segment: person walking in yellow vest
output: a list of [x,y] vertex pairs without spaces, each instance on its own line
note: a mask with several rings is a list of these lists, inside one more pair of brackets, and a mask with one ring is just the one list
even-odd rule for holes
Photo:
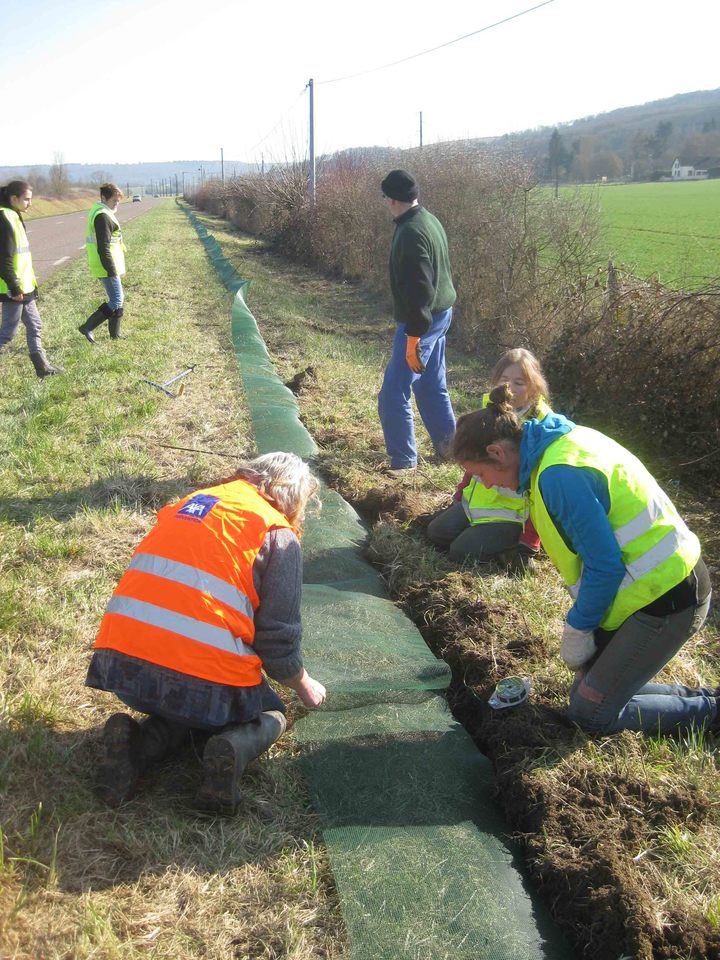
[[26,330],[26,340],[31,361],[39,378],[65,372],[62,368],[50,365],[42,345],[42,324],[37,306],[38,290],[27,236],[22,215],[30,208],[32,201],[32,188],[28,182],[16,179],[0,189],[0,302],[2,306],[2,320],[0,324],[0,353],[13,340],[22,321]]
[[[510,572],[522,574],[532,570],[534,558],[540,548],[540,541],[529,518],[525,498],[514,490],[488,488],[473,474],[466,471],[455,492],[453,503],[434,517],[427,528],[428,537],[439,549],[447,549],[451,559],[458,561],[468,559],[485,562],[501,555],[507,559]],[[506,383],[512,392],[514,411],[520,420],[541,419],[551,411],[548,405],[549,389],[539,361],[528,349],[517,348],[505,352],[496,363],[490,378],[490,389]],[[482,400],[482,407],[487,406],[489,396],[486,392]]]
[[640,461],[611,438],[550,412],[544,419],[521,423],[514,411],[510,389],[504,384],[491,391],[487,408],[460,418],[453,443],[453,458],[489,486],[500,486],[529,492],[531,517],[548,555],[558,569],[574,601],[566,619],[559,653],[575,674],[567,715],[589,733],[606,734],[626,729],[657,734],[690,727],[720,729],[720,689],[650,682],[705,621],[711,598],[711,584],[697,537],[690,531],[667,496]]
[[123,193],[115,183],[105,183],[100,186],[100,201],[93,205],[88,214],[86,236],[86,252],[91,275],[99,279],[103,285],[108,299],[78,328],[91,344],[95,344],[94,330],[107,320],[110,339],[121,339],[121,322],[124,310],[124,297],[121,278],[126,273],[125,262],[126,250],[116,212]]
[[202,806],[233,813],[240,800],[239,780],[247,764],[274,743],[285,730],[285,705],[264,678],[264,673],[298,694],[305,708],[319,708],[326,700],[326,688],[307,674],[302,662],[300,605],[302,562],[299,539],[307,503],[316,499],[318,483],[302,460],[294,454],[279,452],[264,455],[244,463],[232,478],[192,493],[159,511],[156,525],[138,546],[107,607],[99,629],[86,685],[114,693],[125,705],[150,716],[140,722],[125,712],[112,715],[104,726],[106,758],[97,771],[95,790],[99,797],[114,807],[131,796],[141,773],[183,744],[195,729],[209,734],[203,755]]

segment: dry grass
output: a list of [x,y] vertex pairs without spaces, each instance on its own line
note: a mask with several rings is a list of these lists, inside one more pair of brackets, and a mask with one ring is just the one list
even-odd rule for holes
[[[57,274],[43,290],[42,310],[50,354],[66,366],[67,375],[37,382],[18,339],[2,357],[4,390],[0,402],[0,447],[7,452],[0,466],[0,788],[0,956],[11,960],[106,960],[218,958],[342,958],[344,934],[330,872],[294,757],[291,735],[247,772],[241,814],[229,820],[202,815],[195,807],[201,764],[192,750],[146,778],[138,797],[115,812],[103,807],[91,794],[92,770],[99,757],[101,724],[118,706],[112,697],[83,686],[94,636],[105,605],[135,545],[152,523],[156,509],[197,485],[228,474],[233,460],[195,451],[220,451],[241,456],[252,452],[252,438],[229,336],[230,297],[215,280],[185,217],[168,205],[132,222],[127,231],[130,271],[127,279],[126,340],[112,345],[101,332],[94,350],[76,332],[77,323],[93,309],[99,294],[80,262]],[[141,382],[142,376],[160,382],[190,363],[198,364],[181,397],[173,401]]]
[[[640,960],[697,960],[720,957],[720,906],[717,893],[717,850],[720,843],[719,745],[709,737],[649,738],[630,733],[594,740],[565,725],[561,713],[572,677],[557,655],[560,631],[568,601],[550,561],[541,561],[539,575],[518,582],[495,570],[461,569],[432,550],[422,534],[429,514],[448,501],[459,471],[430,462],[428,447],[421,446],[424,461],[412,483],[391,484],[378,472],[384,457],[374,404],[390,342],[390,324],[361,289],[326,283],[208,217],[208,226],[239,263],[242,274],[253,280],[249,301],[279,367],[287,379],[312,366],[297,392],[303,419],[322,445],[320,465],[331,482],[372,522],[371,556],[385,574],[391,593],[414,619],[429,644],[453,666],[452,694],[455,711],[495,763],[499,793],[509,824],[523,846],[529,867],[554,915],[583,956],[597,960],[625,956]],[[684,647],[660,678],[692,684],[719,682],[717,619]],[[720,568],[717,511],[704,494],[684,482],[673,495],[693,529],[699,533],[717,587]],[[459,352],[451,335],[448,346],[451,391],[458,413],[474,407],[484,385],[487,367]],[[532,674],[535,689],[529,707],[498,716],[487,708],[486,699],[498,678],[511,673]],[[641,455],[663,481],[674,476],[674,467],[646,435]]]

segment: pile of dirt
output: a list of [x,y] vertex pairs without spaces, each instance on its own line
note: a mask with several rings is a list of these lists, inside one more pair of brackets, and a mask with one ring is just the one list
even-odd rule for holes
[[[638,744],[633,734],[618,734],[619,749],[636,756],[638,776],[597,766],[582,750],[585,739],[556,706],[537,693],[518,709],[499,712],[490,709],[487,700],[501,677],[526,673],[528,664],[542,662],[551,655],[543,640],[531,630],[521,614],[503,604],[491,605],[478,598],[471,573],[457,572],[453,577],[411,587],[396,598],[417,626],[431,649],[450,664],[454,676],[448,695],[451,709],[495,766],[498,799],[515,839],[522,845],[528,867],[553,916],[578,951],[586,960],[678,960],[720,960],[720,935],[700,913],[694,916],[658,912],[663,895],[635,855],[651,848],[661,828],[680,822],[695,828],[710,814],[707,798],[692,786],[650,784],[643,776]],[[369,521],[392,517],[412,536],[418,536],[428,521],[428,495],[403,485],[377,485],[354,501],[354,506]],[[546,774],[546,768],[568,757],[573,759],[559,777]]]

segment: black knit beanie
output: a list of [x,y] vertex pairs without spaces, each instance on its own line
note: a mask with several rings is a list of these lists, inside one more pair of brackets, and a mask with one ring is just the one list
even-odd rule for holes
[[418,198],[418,187],[417,183],[411,174],[401,169],[391,170],[381,183],[381,188],[384,195],[397,201],[411,203]]

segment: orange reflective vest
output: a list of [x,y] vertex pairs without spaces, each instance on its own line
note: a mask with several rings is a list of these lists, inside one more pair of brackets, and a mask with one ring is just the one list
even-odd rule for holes
[[254,652],[254,612],[260,602],[251,577],[254,562],[269,529],[293,526],[250,482],[237,480],[197,492],[159,510],[156,525],[138,546],[107,607],[95,644],[96,648],[108,648],[182,673],[225,685],[249,687],[261,684],[261,660]]

